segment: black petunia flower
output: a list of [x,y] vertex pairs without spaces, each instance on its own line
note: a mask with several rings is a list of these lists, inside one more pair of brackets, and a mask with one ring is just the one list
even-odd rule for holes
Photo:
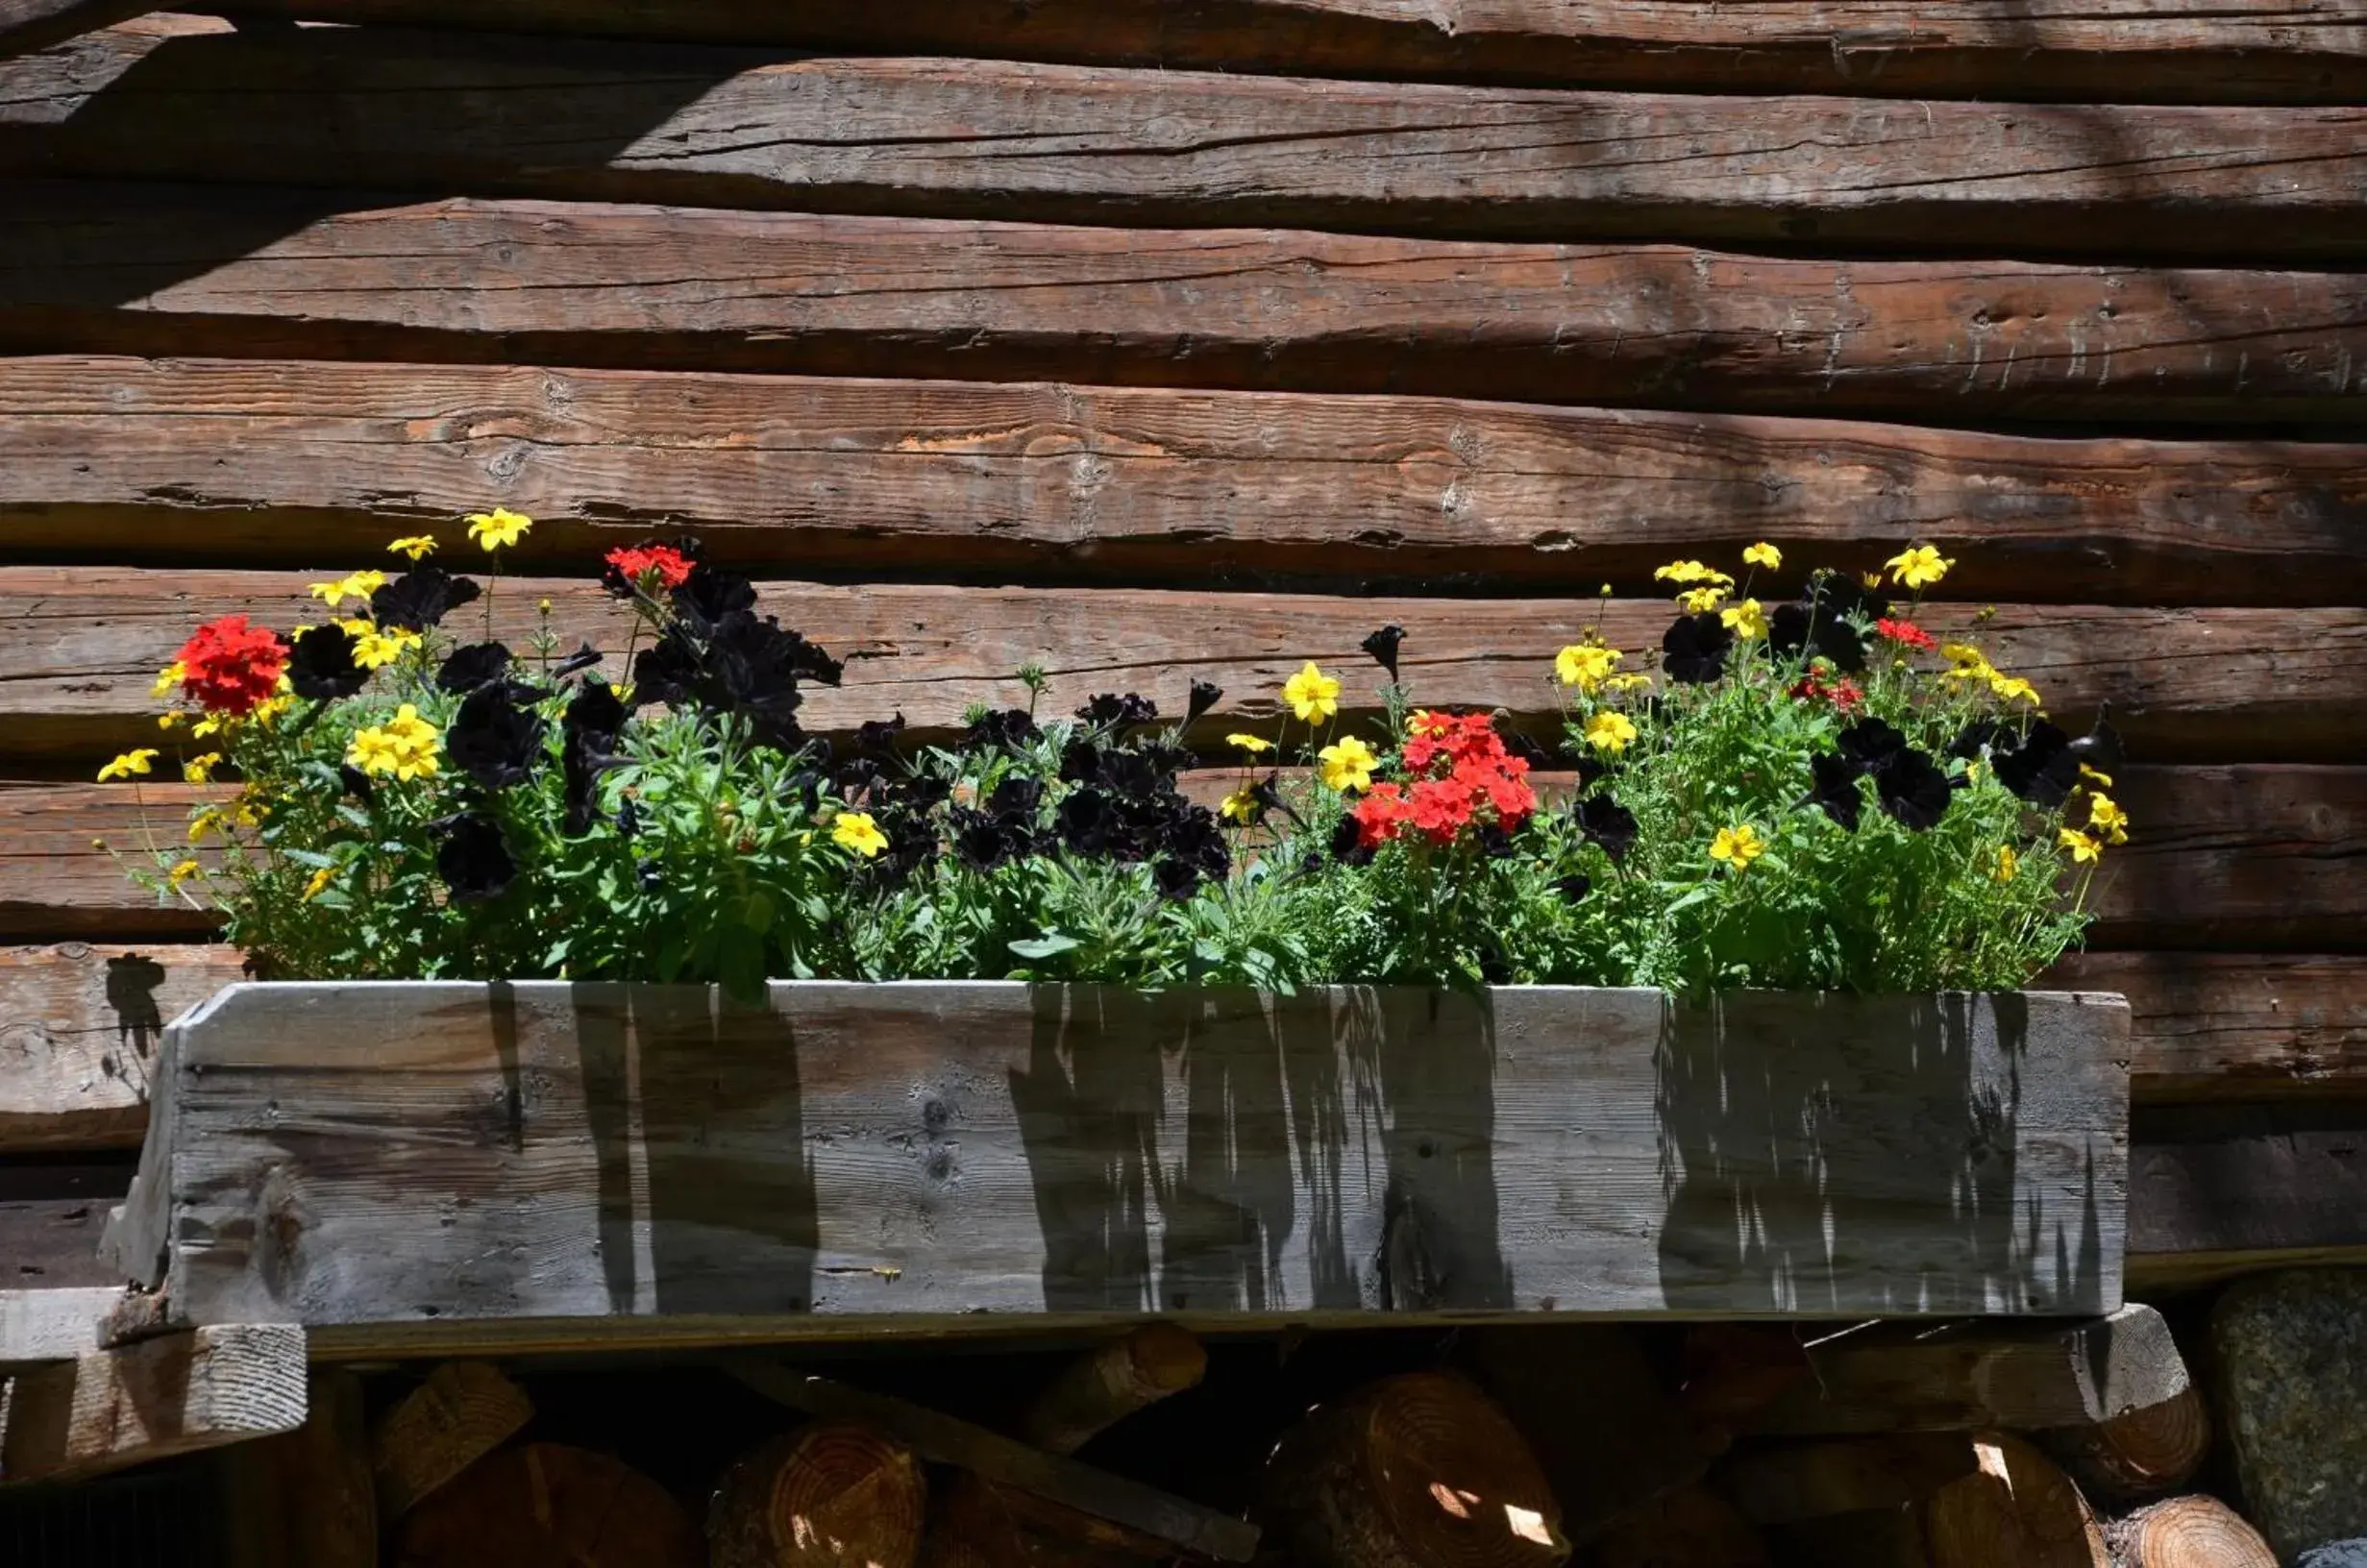
[[357,639],[338,625],[314,626],[294,638],[284,671],[297,696],[315,700],[329,700],[353,696],[366,684],[370,673],[355,663]]
[[1078,783],[1088,782],[1098,778],[1102,756],[1098,747],[1082,739],[1072,739],[1065,746],[1061,755],[1058,776],[1062,782]]
[[1169,859],[1158,861],[1154,866],[1152,875],[1154,889],[1163,899],[1179,902],[1192,898],[1198,889],[1202,874],[1197,867],[1183,860]]
[[1016,775],[1004,778],[989,796],[986,802],[986,810],[999,817],[1011,816],[1032,822],[1043,798],[1044,786],[1041,780],[1023,775]]
[[1889,612],[1889,600],[1843,574],[1820,572],[1812,577],[1807,596],[1799,602],[1778,606],[1770,618],[1769,648],[1779,655],[1807,654],[1825,658],[1843,674],[1858,674],[1866,669],[1867,648],[1855,621],[1879,619]]
[[1949,756],[1969,761],[1980,757],[1985,750],[2009,741],[2012,732],[2009,726],[1997,721],[1985,719],[1971,722],[1950,742],[1945,750]]
[[1034,721],[1025,710],[1014,708],[987,712],[965,731],[961,744],[968,747],[1018,749],[1039,733]]
[[1383,669],[1392,682],[1398,680],[1398,656],[1405,632],[1401,626],[1392,624],[1383,626],[1368,635],[1360,645],[1361,649],[1375,660]]
[[1838,733],[1836,743],[1841,755],[1862,772],[1870,772],[1907,747],[1906,737],[1892,725],[1879,719],[1869,718],[1855,723]]
[[1590,878],[1581,873],[1574,873],[1557,878],[1553,884],[1555,892],[1566,902],[1574,904],[1580,902],[1590,893],[1592,885]]
[[597,666],[602,662],[603,654],[584,640],[576,652],[569,655],[551,670],[551,679],[560,680]]
[[344,792],[365,805],[373,802],[375,792],[374,784],[368,775],[350,764],[341,764],[337,772]]
[[2044,721],[2033,723],[2018,744],[1993,743],[1989,754],[1999,781],[2017,796],[2048,810],[2060,805],[2078,782],[2080,760],[2065,731]]
[[1342,864],[1355,866],[1368,865],[1374,858],[1374,850],[1364,844],[1360,824],[1353,816],[1342,817],[1333,833],[1329,846],[1332,858]]
[[[563,831],[572,836],[589,832],[597,810],[597,784],[600,773],[616,761],[605,748],[606,737],[570,726],[565,732],[561,754],[563,796]],[[629,837],[637,823],[626,814],[632,808],[629,797],[620,811],[618,828]]]
[[424,631],[438,625],[449,613],[475,600],[482,591],[474,580],[456,576],[431,562],[422,562],[375,591],[370,599],[371,618],[382,630]]
[[1190,685],[1186,718],[1188,723],[1196,722],[1213,709],[1223,695],[1221,688],[1209,681],[1196,679]]
[[1688,684],[1704,684],[1715,681],[1723,674],[1726,657],[1734,643],[1734,634],[1714,610],[1678,618],[1663,638],[1663,669],[1671,680]]
[[512,659],[511,651],[501,642],[485,642],[459,647],[447,656],[438,669],[435,683],[439,690],[456,695],[470,693],[498,681],[506,681]]
[[1938,823],[1953,798],[1947,775],[1930,755],[1911,747],[1901,747],[1886,754],[1873,772],[1878,800],[1884,811],[1912,831],[1925,831]]
[[2070,743],[2070,749],[2077,763],[2108,775],[2116,773],[2123,764],[2124,757],[2121,740],[2117,732],[2106,718],[2107,709],[2101,707],[2088,734]]
[[1809,798],[1832,820],[1853,833],[1859,825],[1863,800],[1858,782],[1863,774],[1862,768],[1848,757],[1837,754],[1817,754],[1810,759],[1815,785]]
[[1138,750],[1104,751],[1099,759],[1097,774],[1097,780],[1122,796],[1145,797],[1157,794],[1168,782],[1167,776],[1154,759]]
[[925,813],[949,798],[952,787],[950,781],[935,774],[914,772],[892,787],[892,796],[906,809],[918,813]]
[[604,748],[612,748],[614,741],[621,733],[629,717],[628,709],[612,685],[604,681],[582,683],[567,706],[561,723],[570,734],[580,732],[604,742]]
[[699,561],[683,583],[672,593],[672,602],[678,616],[700,635],[708,635],[729,615],[752,612],[756,600],[755,589],[748,577]]
[[1639,824],[1633,814],[1608,795],[1591,796],[1580,802],[1574,813],[1584,838],[1602,846],[1615,864],[1622,862],[1639,834]]
[[1097,695],[1076,711],[1076,717],[1092,724],[1111,726],[1130,726],[1154,723],[1157,717],[1156,704],[1134,692],[1122,695],[1108,694]]
[[481,687],[463,701],[444,739],[447,752],[454,763],[484,788],[498,790],[525,783],[541,756],[546,726],[540,717],[515,703],[505,686]]
[[1005,863],[1024,851],[1007,824],[991,815],[956,806],[951,813],[952,847],[963,864],[985,871]]
[[441,839],[436,856],[436,868],[456,902],[477,902],[500,896],[516,877],[517,866],[500,824],[489,818],[471,815],[446,819],[439,824]]
[[1204,806],[1181,801],[1171,819],[1164,833],[1164,845],[1169,854],[1196,868],[1206,876],[1221,879],[1231,869],[1231,851],[1214,813]]
[[900,711],[888,720],[868,722],[858,726],[854,736],[854,745],[859,751],[875,757],[894,754],[898,739],[906,727],[906,721]]
[[1098,787],[1087,786],[1073,791],[1061,801],[1055,813],[1055,826],[1063,845],[1074,853],[1097,854],[1107,851],[1120,825],[1114,798]]

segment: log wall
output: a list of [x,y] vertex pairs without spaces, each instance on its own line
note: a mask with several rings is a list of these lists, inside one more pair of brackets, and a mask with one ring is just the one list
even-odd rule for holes
[[1046,0],[1021,9],[698,0],[238,0],[205,17],[46,0],[0,8],[0,1147],[15,1213],[70,1216],[95,1161],[135,1143],[160,1024],[236,969],[197,917],[132,894],[103,849],[138,842],[132,791],[87,780],[145,725],[147,681],[190,623],[233,607],[284,617],[314,575],[365,563],[391,530],[500,502],[539,517],[526,569],[578,575],[606,548],[677,521],[770,580],[768,601],[854,662],[812,715],[826,728],[900,707],[924,726],[1016,691],[1016,665],[1041,655],[1060,700],[1190,658],[1232,694],[1213,724],[1259,715],[1288,660],[1345,660],[1372,624],[1399,621],[1424,695],[1546,718],[1540,665],[1613,585],[1612,630],[1635,643],[1656,626],[1652,566],[1768,537],[1801,559],[1861,567],[1926,540],[1961,558],[1931,620],[1983,632],[2068,716],[2108,703],[2131,742],[2134,840],[2104,879],[2096,943],[2055,979],[2130,994],[2136,1097],[2132,1283],[2367,1250],[2356,1206],[2301,1193],[2367,1123],[2367,26],[2344,6],[2169,8],[2139,0]]

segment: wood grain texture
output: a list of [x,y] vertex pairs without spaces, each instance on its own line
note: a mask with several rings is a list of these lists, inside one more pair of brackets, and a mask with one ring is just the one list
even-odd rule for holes
[[839,0],[785,8],[752,0],[690,5],[630,0],[234,0],[235,11],[327,20],[1081,61],[1358,76],[2042,100],[2356,102],[2367,93],[2367,43],[2355,12],[2338,4],[2266,2],[2178,11],[2133,0],[1946,0],[1909,7],[1892,0],[1778,0],[1737,7],[1680,0],[1039,0],[1014,12],[926,6],[884,8]]
[[221,1457],[225,1523],[231,1538],[230,1560],[239,1568],[379,1568],[380,1522],[373,1496],[364,1420],[364,1391],[358,1375],[348,1371],[319,1370],[310,1377],[306,1422],[295,1432],[237,1446]]
[[483,1361],[455,1360],[440,1365],[375,1423],[365,1454],[378,1517],[390,1526],[417,1504],[515,1434],[535,1414],[531,1400],[494,1365]]
[[120,1350],[97,1352],[16,1375],[0,1414],[0,1482],[84,1480],[136,1464],[299,1429],[307,1416],[307,1371],[304,1330],[293,1324],[212,1325]]
[[119,1287],[86,1286],[75,1288],[0,1288],[0,1366],[73,1360],[99,1349],[98,1325],[123,1294]]
[[119,23],[157,9],[138,0],[0,0],[0,61],[44,49],[70,38]]
[[1655,246],[1491,244],[1265,230],[1136,230],[548,202],[458,200],[386,207],[351,194],[37,182],[0,187],[0,345],[18,352],[501,363],[1399,394],[1969,422],[2052,418],[2356,421],[2367,351],[2367,284],[2352,274],[2069,267],[2012,261],[1873,261],[1752,257]]
[[2123,992],[2132,1003],[2133,1095],[2140,1103],[2202,1100],[2367,1096],[2367,962],[2353,957],[2227,953],[2088,953],[2072,956],[2051,971],[2046,983],[2063,988]]
[[326,28],[232,31],[227,23],[169,18],[127,24],[11,64],[0,102],[0,172],[283,184],[1140,225],[1267,224],[1491,238],[1647,239],[2053,253],[2336,259],[2367,251],[2367,151],[2353,109],[2025,107],[1837,98],[1630,94],[1328,81],[925,58],[813,58],[684,46]]
[[[759,1319],[775,1333],[804,1318],[1197,1312],[1230,1323],[1353,1321],[1390,1311],[1800,1313],[2091,1312],[2118,1305],[2123,1004],[2050,993],[2008,1003],[1763,995],[1664,1017],[1659,992],[1498,991],[1488,1006],[1418,992],[1311,992],[1289,1001],[1186,992],[1160,997],[1002,985],[776,986],[770,1009],[715,1011],[705,991],[528,985],[234,988],[177,1024],[170,1162],[132,1200],[168,1242],[170,1295],[194,1322],[247,1311],[325,1326],[555,1318],[627,1322],[678,1313]],[[323,1038],[370,1041],[367,1071]],[[1762,1216],[1748,1239],[1731,1225],[1738,1203]]]
[[810,575],[1153,584],[1595,593],[1601,581],[1657,596],[1649,572],[1675,554],[1725,553],[1771,538],[1807,562],[1870,567],[1910,543],[1933,543],[1960,560],[1942,591],[1966,598],[2144,603],[2367,603],[2367,447],[2280,441],[2051,440],[1825,421],[1550,408],[1445,400],[588,371],[66,357],[0,360],[0,513],[16,559],[320,566],[380,559],[386,539],[502,503],[543,520],[517,562],[579,565],[660,527],[702,531],[723,560]]
[[69,942],[56,945],[0,949],[0,1154],[137,1147],[147,1123],[146,1096],[149,1074],[163,1027],[169,1019],[241,976],[236,953],[211,946],[99,947]]
[[2143,1152],[2132,1158],[2131,1253],[2149,1255],[2149,1268],[2207,1270],[2213,1261],[2249,1253],[2269,1256],[2298,1252],[2367,1254],[2367,1101],[2318,1105],[2206,1105],[2148,1107],[2136,1120]]
[[120,1286],[125,1275],[101,1262],[97,1249],[111,1207],[122,1201],[134,1174],[129,1157],[111,1155],[54,1155],[0,1164],[0,1289],[71,1289]]

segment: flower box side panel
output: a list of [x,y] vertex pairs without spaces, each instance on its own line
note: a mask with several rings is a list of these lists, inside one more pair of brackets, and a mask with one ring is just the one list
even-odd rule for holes
[[313,1326],[516,1319],[944,1317],[983,1313],[1185,1316],[1291,1321],[1378,1312],[2092,1313],[2119,1303],[2127,1156],[2126,1004],[2086,994],[1912,997],[1744,995],[1686,1011],[1653,992],[1517,988],[1473,996],[1348,988],[1286,996],[994,984],[777,985],[766,1007],[736,1008],[703,989],[527,983],[236,987],[176,1030],[165,1233],[172,1299],[194,1322],[298,1320]]

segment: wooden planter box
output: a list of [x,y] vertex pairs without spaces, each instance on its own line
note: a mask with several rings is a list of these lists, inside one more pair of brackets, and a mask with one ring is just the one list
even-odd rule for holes
[[618,1331],[723,1339],[1155,1314],[1240,1327],[1410,1313],[2089,1314],[2120,1304],[2125,1214],[2128,1007],[2118,995],[2050,993],[1883,997],[1747,992],[1688,1010],[1650,991],[1514,988],[1474,995],[1380,990],[1137,992],[1001,983],[777,984],[766,1007],[735,1007],[703,987],[422,983],[234,985],[171,1026],[141,1174],[110,1239],[128,1274],[166,1286],[173,1317],[194,1323],[298,1321],[349,1349],[471,1336],[512,1343]]

